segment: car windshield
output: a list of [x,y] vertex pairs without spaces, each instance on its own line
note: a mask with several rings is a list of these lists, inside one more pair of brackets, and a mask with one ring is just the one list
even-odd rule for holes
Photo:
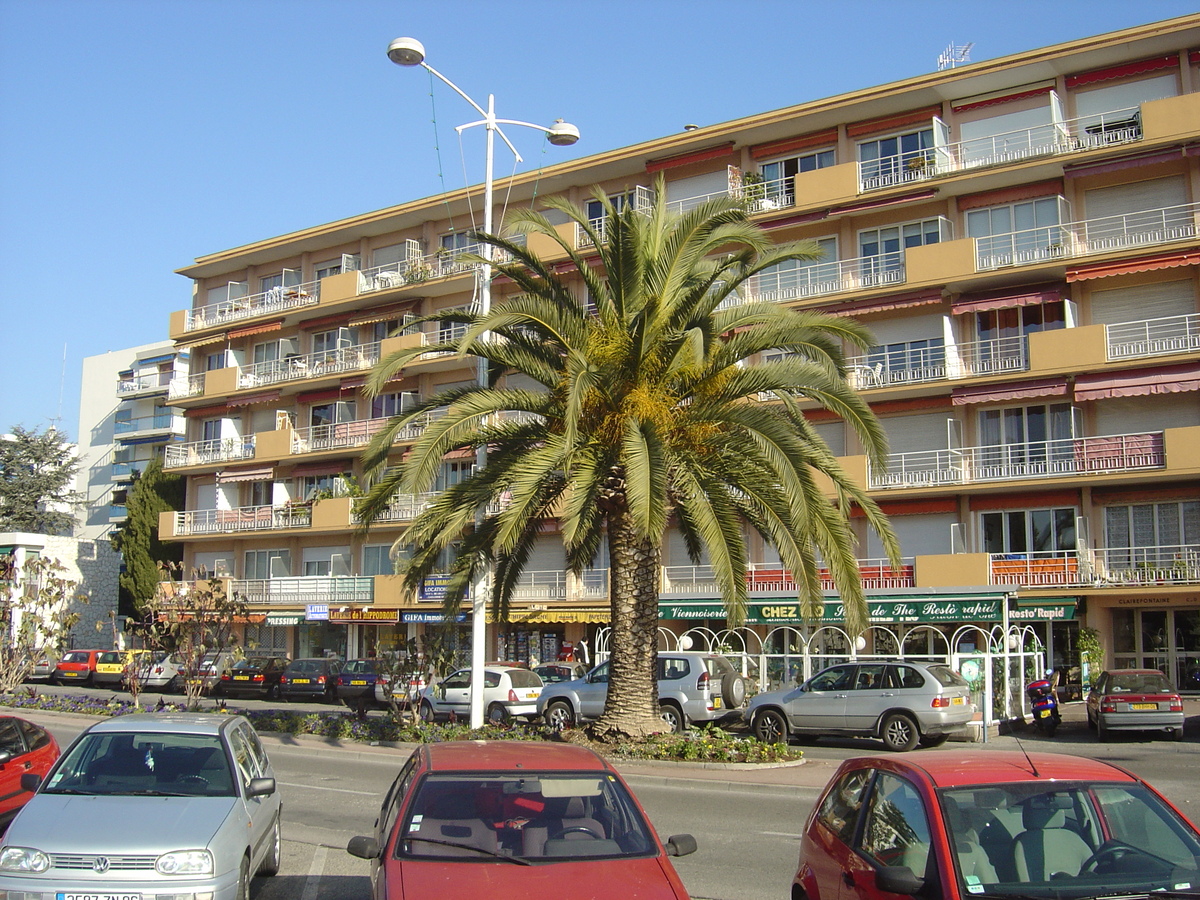
[[234,791],[228,759],[218,736],[175,733],[102,732],[87,733],[72,748],[52,773],[44,792],[95,795],[125,795],[234,796]]
[[534,863],[587,858],[626,858],[650,856],[658,852],[649,827],[628,792],[616,778],[602,773],[530,772],[515,774],[464,774],[430,775],[421,783],[402,823],[401,839],[396,842],[396,858],[435,856],[468,863],[509,856]]
[[1194,889],[1200,885],[1200,840],[1189,826],[1151,791],[1136,783],[1034,783],[941,790],[940,794],[948,831],[957,861],[964,894],[1067,900],[1162,890]]
[[1173,693],[1173,688],[1163,675],[1155,673],[1115,674],[1105,692],[1109,693]]

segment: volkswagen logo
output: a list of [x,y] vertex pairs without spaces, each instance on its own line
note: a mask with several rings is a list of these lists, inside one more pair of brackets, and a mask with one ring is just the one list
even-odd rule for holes
[[108,871],[110,864],[109,858],[101,856],[102,857],[97,857],[93,860],[92,867],[95,872],[102,874]]

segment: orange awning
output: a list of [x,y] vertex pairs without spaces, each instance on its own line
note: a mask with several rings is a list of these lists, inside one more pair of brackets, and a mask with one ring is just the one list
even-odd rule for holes
[[1065,279],[1070,283],[1080,281],[1193,265],[1200,265],[1200,251],[1179,251],[1131,260],[1127,260],[1068,268]]
[[228,339],[233,339],[248,336],[282,330],[283,320],[276,321],[267,323],[262,323],[232,330],[228,334]]

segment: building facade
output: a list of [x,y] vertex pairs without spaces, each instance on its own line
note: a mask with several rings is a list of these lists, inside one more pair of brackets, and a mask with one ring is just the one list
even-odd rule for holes
[[[514,178],[509,204],[557,194],[587,207],[594,184],[620,203],[645,204],[661,174],[668,203],[681,211],[713,195],[733,195],[776,240],[814,239],[825,256],[761,274],[748,292],[756,298],[858,318],[873,330],[877,346],[850,359],[852,377],[880,417],[891,443],[888,467],[873,469],[840,419],[813,411],[817,431],[891,516],[905,557],[895,569],[863,526],[860,570],[871,599],[872,627],[857,648],[868,653],[969,651],[997,627],[1026,626],[1069,680],[1079,680],[1078,629],[1098,629],[1107,664],[1162,667],[1180,682],[1200,664],[1200,47],[1200,16],[1191,16],[921,76],[609,151]],[[385,418],[440,389],[475,379],[474,362],[435,353],[411,363],[389,393],[371,401],[359,392],[370,369],[388,352],[452,336],[405,326],[406,318],[472,303],[478,270],[459,255],[474,248],[464,223],[482,191],[471,187],[198,258],[180,272],[194,282],[192,306],[171,316],[170,337],[192,357],[191,375],[173,381],[168,400],[185,410],[187,440],[167,447],[165,465],[188,476],[187,510],[163,517],[162,535],[185,542],[188,567],[227,578],[252,608],[246,638],[290,653],[355,655],[385,648],[441,619],[439,585],[431,579],[415,597],[401,593],[388,552],[428,496],[400,497],[365,538],[356,533],[352,495],[360,451]],[[489,657],[545,660],[566,643],[595,647],[608,610],[605,554],[580,576],[567,573],[552,521],[517,593],[510,622],[489,623]],[[675,534],[664,545],[661,616],[666,642],[690,632],[726,642],[724,607],[706,566],[693,564]],[[769,547],[757,546],[747,632],[764,654],[787,654],[813,631],[796,617],[795,586]],[[849,651],[846,634],[822,628],[820,651],[830,658]],[[435,489],[455,482],[473,460],[447,458]],[[555,247],[530,236],[529,247],[552,259]],[[838,623],[838,600],[829,595],[825,623]],[[396,441],[397,460],[419,429]],[[497,300],[513,286],[495,283]]]

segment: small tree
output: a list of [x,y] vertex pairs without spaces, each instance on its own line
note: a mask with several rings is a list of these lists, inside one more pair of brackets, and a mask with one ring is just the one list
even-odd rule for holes
[[228,594],[222,579],[215,578],[204,581],[174,581],[171,576],[179,574],[179,567],[164,563],[161,569],[164,576],[151,600],[146,604],[140,629],[149,646],[171,652],[179,664],[185,690],[185,703],[188,709],[196,709],[205,691],[202,663],[207,654],[234,649],[237,644],[233,629],[235,622],[246,615],[246,606],[237,596]]
[[124,566],[119,578],[121,612],[130,615],[135,614],[154,595],[160,581],[160,563],[180,564],[184,545],[176,542],[164,543],[159,540],[158,521],[160,512],[182,509],[184,501],[184,480],[181,476],[164,473],[160,459],[153,459],[141,474],[135,473],[133,482],[128,492],[126,505],[127,515],[125,523],[112,537],[113,548],[122,554]]
[[57,658],[69,632],[80,618],[75,606],[87,603],[87,597],[77,590],[77,582],[64,577],[65,567],[57,559],[29,557],[21,567],[16,566],[11,556],[0,557],[0,693],[12,692],[24,681],[41,655]]
[[53,535],[70,534],[78,522],[75,510],[79,506],[80,496],[71,488],[80,465],[64,433],[52,427],[43,432],[25,429],[15,425],[11,433],[0,438],[0,532],[11,531]]

